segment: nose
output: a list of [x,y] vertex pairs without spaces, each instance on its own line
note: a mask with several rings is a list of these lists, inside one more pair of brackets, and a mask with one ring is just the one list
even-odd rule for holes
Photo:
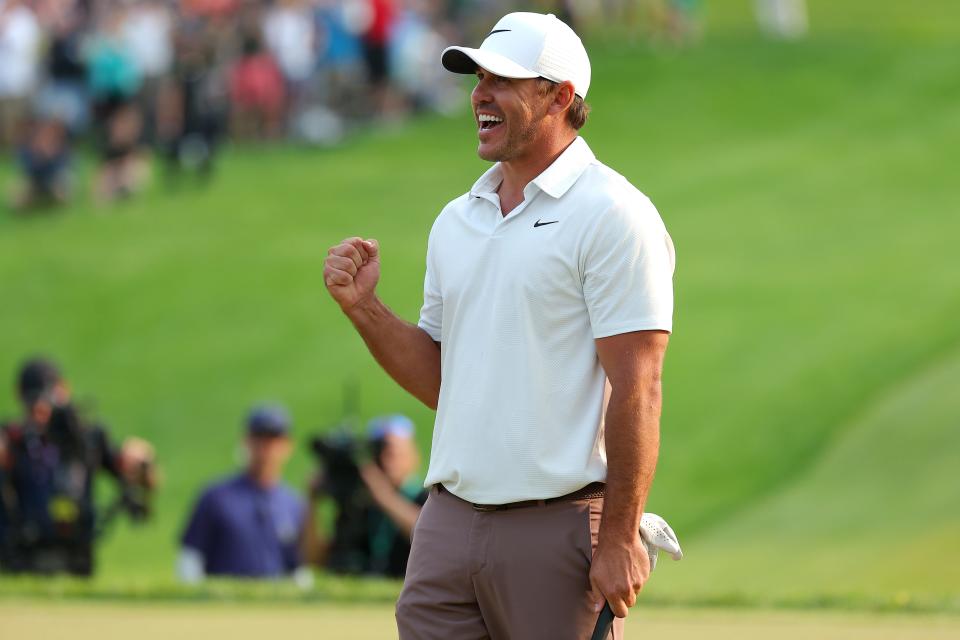
[[475,107],[481,104],[487,103],[492,101],[492,97],[489,90],[489,79],[485,77],[483,78],[478,78],[475,86],[471,93],[471,98],[472,102]]

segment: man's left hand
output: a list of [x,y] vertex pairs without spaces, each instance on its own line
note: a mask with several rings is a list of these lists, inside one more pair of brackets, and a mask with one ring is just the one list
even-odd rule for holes
[[589,576],[591,584],[595,611],[599,613],[605,601],[609,603],[615,616],[622,618],[627,616],[629,608],[633,606],[650,573],[650,563],[647,551],[638,532],[630,540],[605,543],[602,539],[594,553]]

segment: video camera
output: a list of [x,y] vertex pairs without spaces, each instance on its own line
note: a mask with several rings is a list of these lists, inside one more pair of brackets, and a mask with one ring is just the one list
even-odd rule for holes
[[337,512],[328,560],[328,568],[335,572],[356,574],[365,571],[368,541],[368,513],[374,502],[359,473],[359,461],[369,459],[370,452],[376,457],[377,451],[368,452],[367,443],[358,437],[357,387],[355,383],[347,383],[344,387],[344,418],[332,427],[325,430],[325,434],[312,437],[309,441],[310,449],[323,472],[322,492],[330,496],[336,505]]
[[360,476],[357,457],[361,450],[361,442],[342,426],[328,435],[315,437],[310,440],[311,449],[324,472],[323,492],[330,496],[336,505],[337,512],[328,560],[328,568],[334,572],[356,574],[365,571],[368,540],[368,511],[373,505],[373,500]]
[[[117,452],[111,451],[106,435],[100,427],[90,426],[89,421],[84,421],[75,405],[70,403],[62,405],[54,405],[47,430],[50,438],[58,447],[65,461],[79,462],[87,473],[94,474],[103,464],[103,456],[117,457]],[[118,494],[94,522],[94,537],[101,535],[118,514],[124,513],[134,522],[143,522],[149,519],[152,512],[152,501],[156,469],[153,459],[143,459],[129,472],[119,469],[117,460],[108,460],[106,466],[112,469],[118,488]]]
[[325,472],[325,491],[339,503],[343,499],[349,499],[361,482],[357,460],[357,454],[360,447],[355,437],[343,425],[331,434],[311,438],[310,443],[311,451]]

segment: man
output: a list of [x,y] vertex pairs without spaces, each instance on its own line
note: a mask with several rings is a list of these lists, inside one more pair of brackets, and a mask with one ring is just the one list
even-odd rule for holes
[[[323,539],[312,517],[307,518],[305,541],[305,553],[311,564],[326,567],[338,572],[371,574],[402,578],[405,574],[410,548],[410,538],[421,509],[427,498],[427,493],[415,476],[420,460],[414,440],[414,424],[408,417],[397,414],[372,419],[368,428],[368,442],[372,459],[357,469],[364,493],[349,492],[349,499],[336,506],[341,509],[332,539]],[[310,486],[310,515],[315,512],[321,497],[340,493],[327,485],[331,480],[321,478]]]
[[300,571],[302,565],[299,550],[305,515],[303,503],[295,493],[281,482],[283,468],[293,450],[289,435],[290,421],[286,412],[279,406],[264,405],[254,408],[249,414],[246,425],[247,466],[242,472],[209,487],[200,497],[181,539],[182,548],[178,564],[178,574],[184,582],[198,582],[208,575],[225,575],[242,577],[273,578],[290,575],[298,582],[309,580],[309,571]]
[[11,202],[16,210],[26,210],[41,206],[66,204],[70,198],[73,176],[70,142],[65,124],[54,118],[37,118],[24,127],[26,131],[25,139],[17,150],[17,159],[22,174]]
[[401,638],[588,638],[605,599],[618,618],[613,635],[620,638],[625,618],[649,574],[649,562],[638,532],[658,453],[662,363],[672,322],[673,245],[653,204],[621,176],[598,162],[577,131],[586,119],[591,64],[574,31],[552,16],[517,12],[501,18],[479,48],[450,47],[442,55],[443,66],[456,73],[477,73],[472,102],[482,159],[498,162],[465,194],[446,206],[435,222],[428,243],[424,301],[418,326],[403,322],[374,295],[381,267],[378,242],[351,237],[330,250],[324,272],[326,286],[383,368],[405,388],[437,412],[427,484],[432,490],[417,524],[397,617]]
[[105,427],[82,420],[71,402],[71,390],[56,364],[46,358],[33,358],[24,364],[18,375],[17,390],[24,412],[22,418],[0,426],[0,571],[11,573],[51,574],[62,573],[90,577],[95,569],[93,544],[98,529],[104,522],[94,503],[93,484],[98,470],[107,472],[120,486],[122,497],[116,504],[136,518],[145,517],[149,510],[148,493],[155,485],[152,446],[144,440],[128,437],[120,448],[112,443]]

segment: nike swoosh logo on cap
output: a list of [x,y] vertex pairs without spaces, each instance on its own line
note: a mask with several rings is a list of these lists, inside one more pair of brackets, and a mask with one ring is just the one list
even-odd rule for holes
[[487,37],[498,33],[509,32],[513,30],[508,29],[500,29],[498,30],[494,30],[489,33]]

